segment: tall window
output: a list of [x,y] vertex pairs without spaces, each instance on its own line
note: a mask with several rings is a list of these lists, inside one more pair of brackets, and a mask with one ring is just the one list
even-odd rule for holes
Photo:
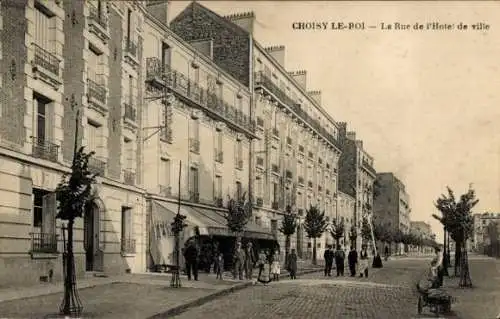
[[132,75],[129,75],[128,80],[128,100],[127,102],[131,105],[133,105],[134,87],[134,79]]
[[56,30],[55,26],[56,22],[55,15],[47,9],[41,4],[37,1],[35,1],[35,25],[34,29],[35,33],[35,44],[51,53],[55,53],[56,46],[55,45]]
[[167,159],[161,158],[160,165],[159,180],[159,184],[163,186],[170,186],[170,161]]
[[190,132],[191,134],[191,138],[195,140],[199,140],[199,124],[198,120],[194,119],[191,119],[191,128]]
[[224,95],[223,91],[224,91],[223,85],[221,82],[220,85],[219,83],[217,87],[218,91],[218,95],[219,99],[224,100]]
[[263,178],[258,178],[260,179],[256,179],[255,184],[256,189],[256,193],[257,197],[262,198],[263,196]]
[[125,168],[129,170],[133,169],[134,157],[134,153],[132,140],[128,138],[124,138],[124,160]]
[[216,176],[215,180],[214,191],[214,197],[217,198],[222,198],[222,176]]
[[103,61],[104,55],[96,50],[90,43],[89,45],[88,68],[88,78],[97,84],[104,85],[103,70],[102,71],[103,65]]
[[236,184],[236,193],[237,199],[240,199],[241,198],[243,194],[242,193],[242,186],[241,182],[237,181]]
[[278,202],[279,196],[279,187],[278,183],[274,182],[272,184],[272,202]]
[[34,116],[34,124],[33,131],[35,136],[40,144],[47,140],[50,140],[51,136],[51,126],[52,122],[50,118],[50,112],[51,110],[49,106],[51,101],[39,95],[35,94],[33,96],[33,104],[34,108],[33,112]]
[[127,41],[130,41],[131,37],[132,18],[132,11],[129,9],[128,8],[127,15]]
[[129,207],[122,207],[121,215],[122,219],[121,228],[122,239],[131,239],[132,235],[132,209]]
[[167,44],[163,42],[162,43],[161,52],[162,66],[168,65],[168,67],[171,63],[171,47]]
[[87,127],[87,147],[88,151],[92,151],[96,152],[97,155],[98,153],[98,143],[99,133],[100,127],[92,122],[89,121]]
[[32,194],[33,204],[33,226],[36,231],[45,234],[55,234],[56,230],[56,211],[57,207],[56,198],[56,194],[45,190],[33,188]]
[[217,131],[216,134],[216,148],[218,152],[222,151],[223,147],[223,135],[222,131]]
[[190,183],[189,188],[190,186],[190,192],[194,194],[198,194],[199,192],[199,173],[197,168],[193,167],[191,167],[190,170]]
[[243,160],[243,149],[242,142],[240,141],[236,141],[236,156],[237,164],[239,167],[239,162]]

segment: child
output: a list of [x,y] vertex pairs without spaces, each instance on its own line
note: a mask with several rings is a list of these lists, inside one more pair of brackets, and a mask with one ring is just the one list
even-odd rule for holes
[[273,281],[279,281],[280,271],[280,263],[279,254],[277,251],[274,256],[273,261],[271,265],[271,272],[273,276]]
[[224,258],[222,253],[221,252],[218,256],[216,261],[217,265],[217,272],[216,279],[223,279],[222,274],[224,270]]

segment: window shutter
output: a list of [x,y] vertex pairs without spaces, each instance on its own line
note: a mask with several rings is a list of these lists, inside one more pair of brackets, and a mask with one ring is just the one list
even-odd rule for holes
[[43,206],[42,227],[41,232],[47,234],[56,235],[56,211],[57,207],[56,198],[56,193],[54,192],[43,196]]

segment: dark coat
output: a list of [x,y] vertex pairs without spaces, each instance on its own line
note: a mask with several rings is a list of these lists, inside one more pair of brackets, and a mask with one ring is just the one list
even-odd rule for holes
[[353,250],[351,250],[348,255],[348,263],[351,265],[353,265],[357,263],[358,261],[358,256],[357,251]]
[[297,270],[297,255],[295,254],[291,254],[288,256],[287,265],[287,270],[290,272],[296,272]]
[[326,249],[328,250],[325,250],[324,254],[324,258],[325,262],[330,264],[333,263],[334,256],[334,252],[330,249]]
[[194,245],[189,245],[184,251],[184,257],[186,261],[190,263],[197,262],[199,257],[199,252],[196,246]]

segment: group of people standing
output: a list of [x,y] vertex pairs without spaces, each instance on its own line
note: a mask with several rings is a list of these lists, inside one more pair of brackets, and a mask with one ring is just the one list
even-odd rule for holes
[[[360,275],[360,277],[368,277],[368,270],[369,266],[368,261],[368,254],[366,248],[367,247],[363,247],[358,259],[358,253],[354,247],[351,247],[347,257],[347,263],[349,267],[350,275],[352,277],[356,276],[357,271]],[[324,255],[325,264],[324,273],[325,276],[331,276],[331,272],[333,267],[333,262],[335,261],[337,277],[344,276],[345,254],[343,249],[338,244],[334,252],[331,245],[325,250]]]

